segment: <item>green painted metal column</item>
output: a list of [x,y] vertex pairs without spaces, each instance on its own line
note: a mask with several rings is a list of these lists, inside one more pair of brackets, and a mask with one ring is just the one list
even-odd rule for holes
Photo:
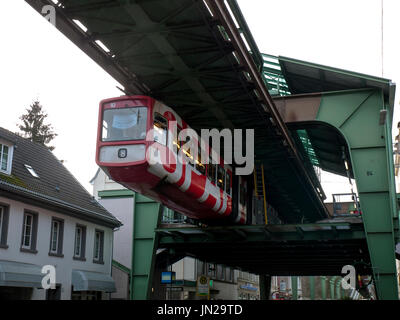
[[344,136],[348,144],[355,178],[359,195],[365,232],[370,255],[377,294],[380,299],[398,299],[398,292],[395,259],[395,244],[398,228],[398,214],[395,201],[396,197],[395,190],[392,151],[391,124],[388,118],[383,126],[380,122],[380,110],[385,108],[382,91],[378,90],[367,89],[323,94],[317,116],[317,120],[326,122],[337,128]]
[[327,296],[326,298],[326,286],[327,278],[325,276],[321,276],[321,287],[322,295],[321,293],[322,299],[322,300],[326,300]]
[[314,276],[310,276],[309,278],[310,286],[310,298],[311,300],[315,300],[315,278]]
[[335,276],[333,277],[329,280],[330,286],[330,296],[331,300],[334,300],[335,298],[335,285],[336,279],[339,277]]
[[161,204],[155,201],[136,193],[134,199],[133,233],[132,254],[132,269],[130,288],[131,296],[131,300],[142,300],[149,299],[151,294],[152,279],[154,271],[155,265],[157,245],[158,240],[155,231],[161,218],[162,210]]
[[292,276],[291,279],[291,284],[292,296],[292,300],[297,300],[298,298],[298,277]]
[[339,300],[342,298],[341,291],[341,280],[339,277],[339,279],[336,283],[336,299]]

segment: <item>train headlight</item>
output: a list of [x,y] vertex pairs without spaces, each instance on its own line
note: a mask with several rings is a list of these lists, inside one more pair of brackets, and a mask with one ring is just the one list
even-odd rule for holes
[[99,162],[110,163],[125,163],[141,161],[145,159],[145,149],[146,149],[144,144],[137,144],[133,145],[129,145],[109,146],[105,146],[100,149],[99,158]]

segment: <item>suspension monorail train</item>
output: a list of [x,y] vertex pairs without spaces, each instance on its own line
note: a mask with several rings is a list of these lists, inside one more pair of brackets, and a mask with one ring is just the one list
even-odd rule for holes
[[[177,137],[182,129],[189,129],[187,125],[176,112],[161,102],[147,96],[124,96],[116,98],[107,99],[100,102],[96,158],[96,162],[106,173],[110,178],[128,188],[160,202],[166,206],[193,219],[209,222],[247,224],[251,214],[251,194],[247,191],[251,184],[250,177],[233,175],[233,169],[231,165],[226,164],[222,158],[218,156],[217,164],[210,163],[206,164],[201,159],[201,147],[195,156],[192,150],[184,150],[183,144]],[[174,134],[171,123],[175,123],[178,131]],[[207,146],[207,154],[215,151]]]

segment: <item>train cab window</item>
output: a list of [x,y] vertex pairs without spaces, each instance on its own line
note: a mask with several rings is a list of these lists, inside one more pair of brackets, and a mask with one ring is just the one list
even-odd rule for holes
[[206,173],[206,169],[204,164],[202,163],[201,162],[201,149],[199,146],[198,151],[198,155],[196,163],[196,168],[201,174],[205,175]]
[[229,172],[226,172],[226,192],[229,196],[231,193],[231,187],[230,189],[231,181],[231,176]]
[[216,169],[216,165],[211,163],[211,158],[208,165],[208,179],[213,183],[215,183]]
[[137,140],[141,140],[146,138],[147,109],[147,107],[131,107],[127,108],[123,108],[105,109],[103,113],[102,141],[114,141]]
[[153,125],[154,133],[154,141],[155,141],[163,145],[167,145],[167,133],[168,123],[166,119],[156,112],[154,115],[154,127]]
[[225,170],[220,166],[218,166],[217,169],[217,186],[223,190],[225,189]]

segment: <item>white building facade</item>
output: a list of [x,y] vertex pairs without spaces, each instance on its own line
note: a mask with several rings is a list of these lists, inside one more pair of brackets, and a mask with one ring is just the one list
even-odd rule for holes
[[[89,290],[73,291],[73,274],[77,271],[83,271],[85,275],[98,276],[98,278],[110,282],[110,289],[113,285],[111,277],[111,258],[113,238],[113,229],[90,222],[21,202],[5,198],[0,196],[0,207],[4,215],[2,223],[6,223],[5,215],[8,214],[8,223],[2,230],[8,229],[6,243],[0,247],[0,265],[9,262],[17,267],[22,263],[34,266],[32,270],[37,269],[40,273],[32,274],[32,278],[40,279],[39,286],[46,273],[41,273],[43,267],[47,265],[55,267],[55,278],[57,294],[61,300],[78,299],[108,299],[108,294],[103,291],[97,291],[97,287],[88,287]],[[47,298],[48,292],[41,287],[25,287],[26,298],[43,300]],[[22,290],[9,286],[0,286],[0,293],[15,294]],[[31,231],[25,232],[30,227],[26,223],[26,214],[32,214],[36,216]],[[52,242],[56,237],[58,242],[57,249],[60,245],[60,251],[52,252]],[[95,246],[96,235],[100,231],[105,238],[100,239],[100,246]],[[80,246],[77,242],[77,228],[81,228],[81,235]],[[52,225],[54,221],[60,222],[57,232]],[[96,247],[102,251],[96,260]],[[15,285],[26,285],[22,282]]]
[[121,226],[121,222],[113,216],[90,195],[46,147],[23,138],[0,127],[0,300],[12,299],[35,300],[89,300],[110,299],[110,293],[115,291],[115,284],[111,276],[111,264],[113,245],[113,231]]

